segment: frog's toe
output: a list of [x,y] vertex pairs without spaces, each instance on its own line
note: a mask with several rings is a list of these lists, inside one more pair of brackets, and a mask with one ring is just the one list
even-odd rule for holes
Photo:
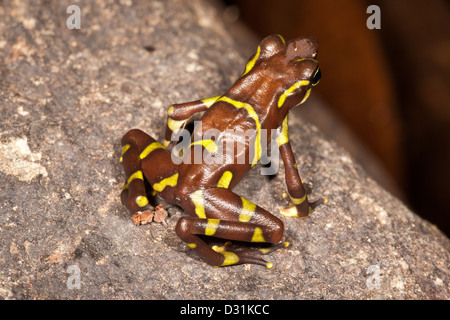
[[293,205],[288,207],[280,209],[280,214],[284,216],[291,217],[296,217],[300,216],[298,214],[297,208]]
[[213,245],[212,249],[217,252],[223,253],[227,253],[235,256],[235,260],[233,264],[254,264],[264,266],[269,269],[273,267],[273,263],[269,262],[262,258],[262,256],[270,252],[272,252],[280,248],[285,248],[290,244],[287,242],[281,242],[266,248],[260,248],[258,249],[250,248],[240,245],[232,245],[232,243],[228,241],[222,247],[214,246]]
[[270,253],[282,248],[287,248],[290,244],[289,242],[285,241],[286,242],[281,242],[277,244],[273,244],[267,247],[257,249],[261,252],[261,253],[265,255],[266,254]]
[[256,249],[244,249],[238,253],[236,253],[239,258],[239,263],[242,264],[254,264],[264,266],[269,269],[273,267],[273,263],[269,262],[262,258],[263,253]]
[[326,198],[318,198],[320,199],[310,202],[311,211],[312,210],[313,210],[319,206],[328,202],[328,199]]
[[287,217],[298,217],[302,219],[309,217],[312,212],[313,211],[319,206],[328,202],[329,201],[325,198],[320,198],[317,200],[313,201],[309,203],[309,208],[307,207],[306,206],[307,210],[304,214],[301,214],[301,212],[296,205],[291,205],[288,207],[280,209],[280,214]]

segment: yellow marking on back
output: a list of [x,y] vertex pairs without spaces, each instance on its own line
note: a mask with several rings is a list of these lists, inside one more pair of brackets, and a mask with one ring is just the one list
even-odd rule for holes
[[143,180],[143,176],[142,171],[139,170],[135,172],[128,178],[127,183],[128,184],[130,184],[134,179],[138,179]]
[[145,207],[149,202],[147,198],[148,197],[142,196],[138,196],[135,201],[138,206],[141,207]]
[[195,243],[186,243],[186,244],[189,248],[193,249],[197,247]]
[[203,146],[208,152],[212,153],[217,152],[218,148],[214,141],[210,139],[206,140],[199,140],[192,143],[191,142],[191,147],[194,145],[203,145]]
[[203,202],[204,198],[203,197],[202,190],[198,190],[194,192],[189,196],[194,204],[195,208],[195,212],[198,217],[201,218],[205,219],[206,218],[204,206]]
[[265,238],[264,240],[262,229],[258,227],[256,227],[254,233],[252,237],[251,242],[265,242]]
[[309,85],[310,83],[310,81],[306,80],[302,80],[297,82],[284,92],[280,97],[278,101],[278,106],[279,108],[282,107],[287,97],[293,93],[294,91],[300,87]]
[[287,114],[284,120],[283,120],[281,133],[279,137],[278,138],[278,145],[280,146],[288,142],[289,142],[288,131],[288,116]]
[[172,187],[176,186],[178,178],[178,173],[177,173],[173,175],[160,181],[159,183],[156,183],[152,186],[154,190],[158,192],[162,192],[165,188],[166,186],[170,186]]
[[143,151],[140,155],[140,159],[143,159],[147,157],[150,153],[156,149],[165,148],[163,145],[158,142],[154,142],[150,144],[143,150]]
[[305,195],[303,197],[299,198],[295,198],[291,196],[290,197],[291,200],[294,205],[298,205],[303,203],[306,199],[307,196],[305,192]]
[[251,70],[254,66],[257,59],[259,58],[260,54],[260,50],[261,50],[260,46],[258,46],[257,51],[253,58],[246,64],[246,68],[242,76],[246,75],[247,73],[251,71]]
[[242,108],[246,110],[251,118],[255,121],[257,131],[257,135],[255,143],[255,153],[254,158],[252,162],[252,168],[257,163],[260,157],[261,153],[260,137],[261,133],[261,126],[258,115],[250,104],[234,100],[225,96],[223,96],[217,101],[223,101],[231,104],[235,107],[238,108]]
[[202,103],[208,108],[212,106],[220,97],[221,96],[215,96],[215,97],[204,99],[201,100]]
[[255,204],[241,197],[243,208],[241,213],[239,216],[239,221],[242,222],[249,222],[251,218],[255,212],[256,206]]
[[210,236],[214,235],[220,223],[220,220],[218,219],[207,219],[207,224],[205,228],[205,235]]
[[217,185],[217,187],[222,188],[228,188],[231,182],[233,176],[232,172],[228,171],[225,171],[219,181]]

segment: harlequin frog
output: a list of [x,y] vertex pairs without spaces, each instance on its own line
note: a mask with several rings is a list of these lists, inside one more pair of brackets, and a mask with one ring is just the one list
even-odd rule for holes
[[[180,218],[175,229],[181,240],[209,264],[216,267],[247,263],[263,265],[271,269],[273,265],[263,259],[262,255],[289,244],[281,241],[284,229],[282,221],[264,209],[233,192],[233,188],[260,159],[263,135],[270,142],[272,129],[279,133],[278,138],[279,151],[285,167],[285,177],[288,193],[292,203],[290,208],[281,210],[283,214],[303,218],[308,216],[313,208],[324,201],[310,202],[298,172],[288,135],[288,113],[290,109],[304,102],[310,94],[311,88],[319,82],[321,75],[317,59],[318,44],[314,39],[303,37],[288,41],[279,35],[271,35],[261,41],[255,53],[247,62],[243,73],[225,94],[211,98],[173,105],[169,108],[163,145],[139,129],[133,129],[122,137],[122,159],[126,177],[126,182],[121,195],[122,203],[135,214],[143,212],[149,205],[149,197],[156,193],[168,202],[179,206],[190,216]],[[171,151],[176,144],[171,138],[173,133],[179,132],[193,115],[200,112],[204,112],[200,120],[202,125],[194,128],[189,148],[183,154],[183,161],[177,164],[172,160]],[[234,158],[230,161],[194,162],[194,148],[200,148],[207,155],[221,157],[223,149],[218,148],[218,141],[236,141]],[[244,130],[253,129],[255,144],[240,140],[235,134],[237,128]],[[204,240],[204,235],[239,242],[238,246],[227,241],[223,246],[210,246]],[[205,139],[202,134],[210,129],[216,129],[221,133],[213,139]],[[251,248],[241,242],[258,243],[267,243],[269,247]],[[238,161],[238,157],[244,155],[247,161]]]

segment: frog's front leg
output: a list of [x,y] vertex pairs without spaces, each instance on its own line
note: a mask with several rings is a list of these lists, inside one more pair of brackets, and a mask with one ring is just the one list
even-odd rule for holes
[[[126,133],[121,140],[122,146],[122,154],[121,161],[123,164],[126,178],[126,182],[122,190],[121,197],[122,203],[132,212],[141,212],[147,210],[149,203],[149,196],[155,195],[155,191],[162,191],[151,188],[155,183],[155,179],[172,175],[177,169],[176,165],[171,161],[171,153],[161,144],[144,132],[138,129],[133,129]],[[155,167],[154,163],[161,163]]]
[[175,104],[170,107],[167,112],[167,117],[165,133],[163,145],[167,147],[168,150],[171,150],[176,143],[176,141],[171,141],[172,134],[183,128],[192,116],[196,113],[206,111],[220,96],[210,98],[179,104]]
[[[284,228],[282,221],[265,210],[225,188],[210,188],[193,192],[190,196],[190,200],[183,207],[187,213],[198,217],[184,217],[179,220],[176,227],[177,235],[191,248],[210,265],[217,267],[245,263],[262,265],[271,268],[272,264],[263,259],[262,255],[281,247],[286,247],[288,242],[280,243]],[[268,243],[273,244],[271,248],[259,249],[249,248],[244,245],[230,246],[228,241],[223,247],[210,246],[200,237],[207,235],[229,240],[243,241],[253,243]]]
[[326,201],[322,198],[313,202],[309,202],[306,192],[299,174],[294,155],[288,137],[288,117],[286,116],[280,129],[278,141],[279,149],[285,168],[285,178],[289,196],[294,206],[282,209],[280,213],[286,216],[294,216],[302,218],[308,217],[313,209]]

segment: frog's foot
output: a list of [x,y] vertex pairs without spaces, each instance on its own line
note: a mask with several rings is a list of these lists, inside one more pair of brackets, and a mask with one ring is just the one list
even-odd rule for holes
[[[318,198],[320,199],[310,202],[309,201],[309,206],[305,201],[301,206],[292,204],[289,207],[280,209],[280,213],[284,216],[291,217],[298,217],[302,219],[304,219],[310,216],[314,209],[323,204],[328,202],[329,201],[325,198]],[[306,206],[304,205],[308,205],[308,207],[302,208],[302,206]],[[308,213],[304,214],[301,214],[302,211]]]
[[275,244],[271,244],[270,246],[266,247],[259,248],[258,251],[260,251],[264,255],[275,251],[282,248],[287,248],[290,244],[290,243],[286,241]]
[[285,248],[290,244],[287,242],[281,242],[266,248],[255,249],[246,247],[242,245],[233,245],[229,240],[222,246],[213,246],[212,249],[217,252],[225,256],[225,261],[223,265],[242,264],[255,264],[264,266],[270,269],[273,267],[273,264],[263,259],[262,256],[270,252],[272,252],[280,248]]
[[326,198],[320,198],[314,201],[310,202],[310,206],[312,211],[319,206],[328,202],[328,199]]

